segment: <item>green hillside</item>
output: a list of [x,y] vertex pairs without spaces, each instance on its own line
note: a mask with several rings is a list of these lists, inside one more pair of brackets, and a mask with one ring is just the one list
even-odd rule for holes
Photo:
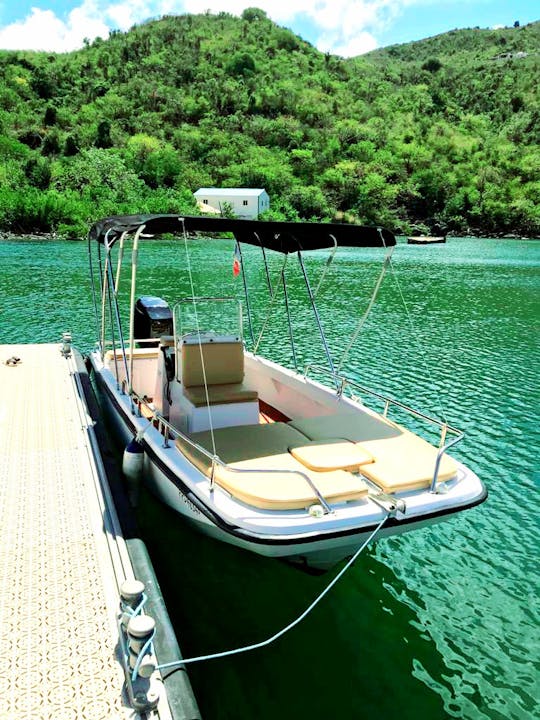
[[69,236],[84,236],[88,223],[102,215],[135,212],[196,212],[191,193],[201,186],[265,187],[271,198],[271,217],[376,222],[403,233],[447,230],[487,235],[510,233],[540,237],[540,114],[538,92],[540,23],[497,30],[458,30],[423,41],[390,47],[348,61],[321,52],[288,30],[273,24],[260,9],[249,9],[239,19],[228,14],[166,17],[92,43],[79,51],[66,54],[0,51],[0,232],[54,232]]

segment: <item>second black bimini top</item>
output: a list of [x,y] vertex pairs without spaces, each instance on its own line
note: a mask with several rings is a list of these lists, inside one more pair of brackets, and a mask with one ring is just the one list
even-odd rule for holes
[[184,232],[219,233],[231,232],[237,241],[287,254],[307,250],[314,250],[328,248],[335,245],[353,247],[389,247],[397,244],[393,233],[381,227],[377,227],[329,223],[293,222],[280,222],[219,218],[203,216],[188,216],[165,214],[163,215],[139,215],[113,216],[97,221],[91,228],[89,234],[90,238],[102,243],[106,240],[110,246],[125,232],[132,233],[144,224],[144,235],[154,236],[166,234],[178,235]]

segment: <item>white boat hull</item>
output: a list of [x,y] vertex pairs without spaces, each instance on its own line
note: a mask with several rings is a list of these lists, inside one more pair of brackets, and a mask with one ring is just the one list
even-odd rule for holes
[[[92,355],[91,360],[106,409],[121,442],[127,445],[137,432],[144,431],[142,443],[145,451],[143,478],[150,491],[204,534],[235,546],[264,556],[282,559],[308,569],[324,571],[353,554],[374,529],[384,516],[384,510],[372,503],[373,507],[364,518],[354,518],[344,510],[341,518],[324,518],[318,521],[303,512],[275,513],[255,513],[246,520],[227,513],[229,500],[219,487],[210,493],[208,479],[203,477],[181,456],[172,443],[169,448],[164,447],[163,436],[144,418],[132,412],[128,396],[119,391],[111,374],[104,370],[98,355]],[[461,465],[459,471],[465,473],[474,486],[459,504],[442,501],[436,503],[428,496],[426,505],[419,505],[415,513],[414,506],[407,514],[389,518],[376,538],[399,534],[439,522],[455,512],[481,503],[487,495],[477,477]],[[244,507],[242,515],[249,516],[249,511]]]

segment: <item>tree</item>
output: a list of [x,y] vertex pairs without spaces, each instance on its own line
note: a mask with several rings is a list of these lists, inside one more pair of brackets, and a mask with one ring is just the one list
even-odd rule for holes
[[79,149],[76,141],[73,135],[68,135],[65,140],[64,149],[63,154],[67,157],[71,156],[76,155]]
[[28,179],[30,184],[35,187],[41,189],[46,189],[49,185],[51,178],[51,170],[49,161],[45,158],[32,156],[25,165],[25,174]]
[[442,64],[439,59],[435,58],[430,58],[421,65],[422,69],[430,72],[434,73],[440,70],[442,66]]
[[54,131],[50,131],[45,135],[42,147],[42,153],[45,155],[56,155],[60,153],[60,144],[59,137],[57,132],[53,130]]
[[306,219],[315,218],[319,220],[332,215],[327,201],[323,193],[319,187],[311,185],[312,186],[295,186],[289,193],[287,198],[291,205],[298,213],[301,219]]
[[251,8],[247,8],[243,11],[242,15],[242,19],[248,22],[252,22],[256,21],[267,20],[267,16],[265,12],[258,8],[255,7]]
[[48,126],[56,124],[57,118],[57,112],[55,106],[48,105],[45,112],[44,117],[44,124]]
[[77,156],[67,159],[57,168],[54,178],[54,185],[57,190],[71,190],[77,192],[84,199],[101,203],[112,209],[122,207],[128,202],[135,201],[135,207],[144,193],[144,185],[134,172],[128,169],[123,160],[116,152],[104,149],[92,148],[80,152]]
[[105,149],[112,147],[113,143],[110,134],[111,128],[110,121],[104,120],[99,123],[97,128],[96,143],[96,147]]
[[249,53],[244,52],[240,53],[233,55],[227,66],[227,71],[230,75],[235,76],[241,75],[242,76],[247,76],[251,75],[255,72],[256,68],[255,62],[252,56]]

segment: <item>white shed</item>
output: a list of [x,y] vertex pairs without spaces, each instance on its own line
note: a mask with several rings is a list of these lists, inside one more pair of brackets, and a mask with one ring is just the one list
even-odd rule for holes
[[230,206],[237,217],[249,219],[257,219],[259,214],[269,209],[269,196],[264,189],[236,188],[200,188],[194,194],[200,208],[204,211],[205,207],[212,208],[216,211],[221,212],[226,204]]

